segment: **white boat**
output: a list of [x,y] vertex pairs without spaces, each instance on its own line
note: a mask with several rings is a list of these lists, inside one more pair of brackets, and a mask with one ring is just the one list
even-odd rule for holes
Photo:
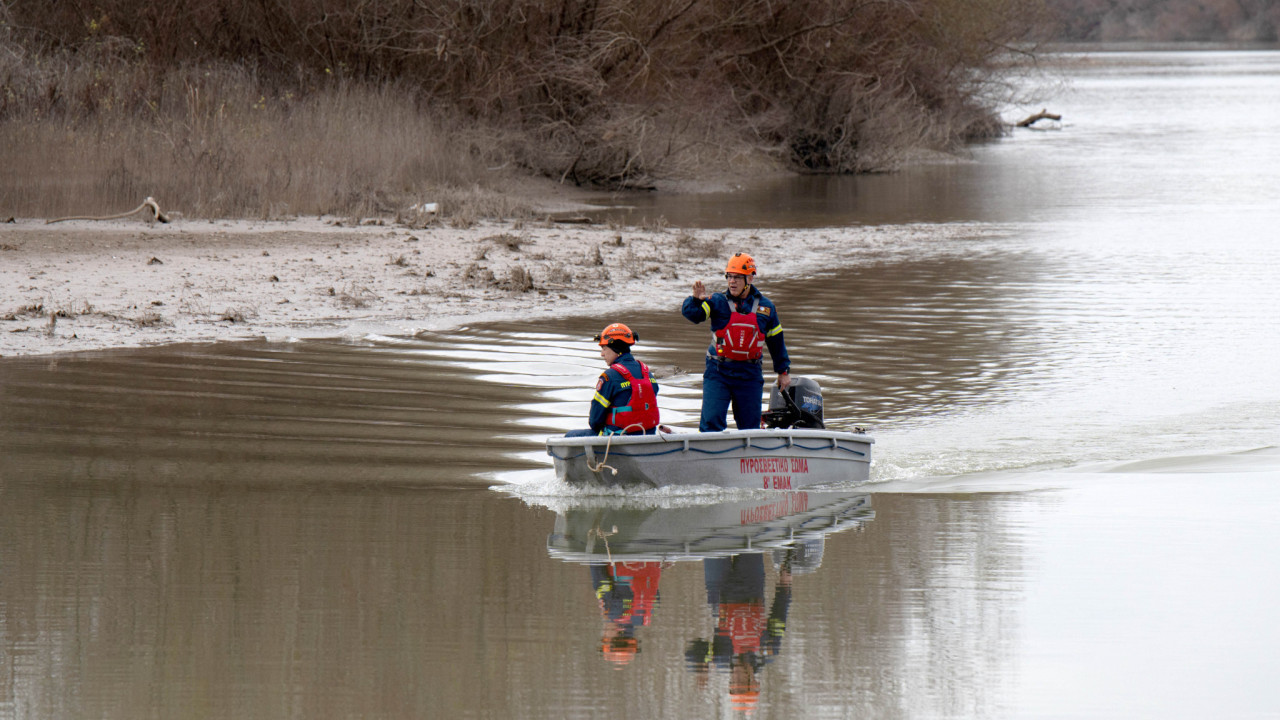
[[868,481],[873,439],[868,434],[830,430],[790,428],[700,433],[659,432],[653,435],[626,435],[547,438],[547,453],[553,457],[557,478],[573,486],[640,488],[705,485],[749,489],[793,490],[818,485],[841,485]]
[[793,548],[807,549],[810,563],[820,562],[822,543],[827,536],[861,525],[875,518],[869,494],[794,491],[762,494],[709,504],[668,507],[602,503],[577,505],[560,510],[547,544],[550,556],[566,561],[580,563],[695,560]]

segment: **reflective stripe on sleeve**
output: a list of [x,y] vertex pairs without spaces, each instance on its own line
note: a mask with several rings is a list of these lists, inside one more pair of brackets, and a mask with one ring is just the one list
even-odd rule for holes
[[594,401],[600,403],[603,407],[607,408],[610,406],[611,402],[600,394],[597,391],[594,395]]
[[710,319],[710,310],[709,303],[704,300],[701,304],[702,309],[706,318]]
[[778,334],[782,332],[783,328],[780,324],[774,328],[767,333],[767,336],[771,337]]

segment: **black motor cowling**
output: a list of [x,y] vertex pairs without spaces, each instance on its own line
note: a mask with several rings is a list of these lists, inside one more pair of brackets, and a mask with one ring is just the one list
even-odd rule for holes
[[769,428],[801,428],[824,429],[823,414],[823,400],[820,386],[815,380],[801,377],[794,377],[786,391],[782,391],[776,384],[772,386],[768,411],[763,413],[764,425]]

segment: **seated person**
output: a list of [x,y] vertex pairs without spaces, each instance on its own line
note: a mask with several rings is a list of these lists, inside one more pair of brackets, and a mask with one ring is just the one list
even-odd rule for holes
[[649,368],[631,355],[631,347],[639,338],[624,324],[612,323],[594,338],[601,347],[600,356],[610,366],[599,376],[590,409],[589,421],[590,429],[573,430],[565,434],[568,438],[622,433],[629,434],[654,434],[659,425],[659,411],[656,400],[658,385],[652,381]]

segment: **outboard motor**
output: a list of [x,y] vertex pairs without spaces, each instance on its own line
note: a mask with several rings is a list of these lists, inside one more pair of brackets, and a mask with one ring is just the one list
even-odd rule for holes
[[781,391],[776,384],[772,386],[769,408],[762,416],[765,426],[769,428],[801,428],[824,429],[822,393],[819,384],[811,379],[800,377],[793,377],[787,391]]
[[793,575],[813,573],[820,568],[823,558],[825,543],[824,538],[809,538],[801,541],[795,545],[782,549],[774,549],[772,556],[775,572],[786,566]]

